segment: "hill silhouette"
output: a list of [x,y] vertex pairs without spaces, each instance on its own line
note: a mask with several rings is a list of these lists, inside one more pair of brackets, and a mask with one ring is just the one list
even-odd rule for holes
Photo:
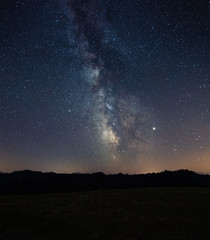
[[12,173],[8,173],[0,174],[0,193],[53,193],[75,191],[91,190],[106,189],[127,188],[150,187],[210,187],[210,176],[206,175],[198,174],[192,171],[186,170],[170,171],[166,171],[158,173],[153,173],[133,175],[125,175],[121,173],[113,175],[106,175],[101,172],[90,174],[82,174],[78,173],[70,174],[59,174],[51,172],[47,173],[38,172],[27,170],[22,171],[17,171]]

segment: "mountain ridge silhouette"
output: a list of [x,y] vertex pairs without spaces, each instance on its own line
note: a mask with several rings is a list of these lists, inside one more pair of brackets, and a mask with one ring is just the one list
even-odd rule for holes
[[135,174],[132,175],[119,173],[117,174],[111,174],[107,175],[102,172],[90,173],[71,173],[73,174],[48,172],[44,173],[40,171],[25,170],[19,171],[15,171],[11,173],[0,173],[0,193],[16,194],[23,193],[29,194],[36,193],[55,193],[62,192],[81,191],[105,189],[127,188],[150,187],[210,187],[210,175],[206,174],[201,174],[185,169],[179,169],[181,170],[171,171],[166,170],[162,172],[157,173]]

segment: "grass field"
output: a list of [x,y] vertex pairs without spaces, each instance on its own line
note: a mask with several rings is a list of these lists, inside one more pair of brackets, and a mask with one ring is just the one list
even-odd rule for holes
[[110,190],[102,190],[98,191],[40,195],[0,195],[0,240],[37,240],[88,239],[183,239],[210,239],[210,189],[203,188],[142,188],[140,189]]

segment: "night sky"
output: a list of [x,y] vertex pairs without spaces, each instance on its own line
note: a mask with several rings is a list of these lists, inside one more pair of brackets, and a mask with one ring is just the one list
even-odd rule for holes
[[202,0],[59,0],[1,0],[0,5],[0,162],[0,171],[11,171],[25,169],[71,173],[76,172],[135,173],[156,172],[165,170],[188,169],[204,173],[210,173],[210,2]]

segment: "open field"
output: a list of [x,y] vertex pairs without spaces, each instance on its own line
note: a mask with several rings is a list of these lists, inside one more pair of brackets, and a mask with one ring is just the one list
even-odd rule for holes
[[134,189],[102,190],[86,192],[76,192],[61,194],[23,195],[0,195],[0,240],[37,240],[88,239],[168,239],[209,239],[210,229],[210,189],[204,188],[142,188],[140,189]]

